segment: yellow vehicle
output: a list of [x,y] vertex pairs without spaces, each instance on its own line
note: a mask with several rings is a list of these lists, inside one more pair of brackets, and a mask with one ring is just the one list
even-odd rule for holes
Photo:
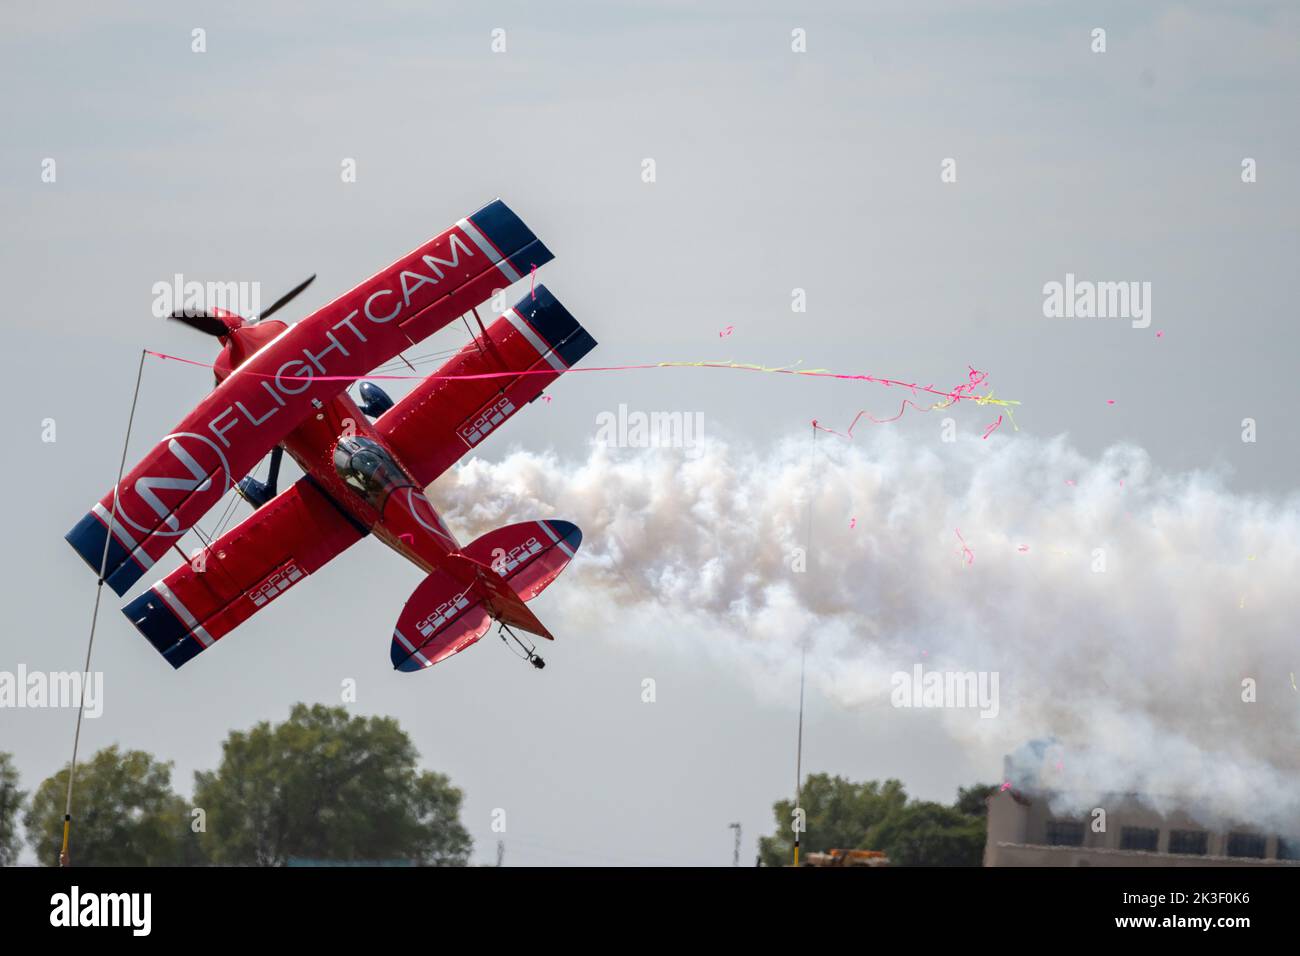
[[883,851],[851,849],[831,849],[825,852],[809,853],[805,858],[804,866],[875,867],[889,866],[889,859]]

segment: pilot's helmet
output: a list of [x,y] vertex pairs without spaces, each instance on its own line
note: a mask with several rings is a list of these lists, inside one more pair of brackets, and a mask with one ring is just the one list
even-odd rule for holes
[[333,455],[334,463],[336,470],[343,473],[351,470],[351,464],[353,456],[361,447],[355,438],[343,437],[336,444]]
[[372,477],[376,470],[382,466],[384,460],[377,454],[365,447],[352,454],[349,467],[353,472],[368,477]]

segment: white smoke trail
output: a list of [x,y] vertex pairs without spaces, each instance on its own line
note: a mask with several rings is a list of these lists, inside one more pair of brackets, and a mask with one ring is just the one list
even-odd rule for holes
[[[1159,474],[1141,448],[1120,445],[1089,461],[1060,438],[1046,441],[1015,435],[923,447],[883,428],[849,443],[840,439],[788,440],[764,451],[710,440],[692,456],[666,449],[613,451],[596,445],[583,463],[519,451],[496,463],[474,460],[443,478],[432,493],[455,530],[471,537],[502,524],[538,517],[573,519],[584,531],[583,551],[565,581],[573,613],[607,621],[611,608],[635,606],[700,622],[683,648],[736,657],[762,686],[785,674],[801,641],[811,639],[810,678],[848,707],[889,706],[892,673],[913,668],[1000,673],[1000,709],[995,719],[982,720],[971,710],[944,713],[950,733],[972,746],[1009,753],[1033,738],[1056,737],[1061,756],[1019,772],[1092,806],[1101,792],[1138,792],[1191,807],[1205,822],[1236,819],[1293,832],[1298,829],[1300,696],[1288,675],[1300,669],[1295,629],[1300,620],[1300,499],[1274,500],[1230,493],[1212,473]],[[797,548],[808,548],[806,573],[793,570]],[[1247,678],[1257,683],[1255,702],[1242,700]],[[965,562],[957,528],[974,555]]]

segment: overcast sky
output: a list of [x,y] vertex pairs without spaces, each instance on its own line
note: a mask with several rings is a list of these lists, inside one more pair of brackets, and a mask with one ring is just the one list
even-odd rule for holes
[[[260,281],[264,304],[313,271],[318,281],[279,317],[298,320],[497,195],[501,196],[557,255],[538,275],[601,343],[586,365],[713,359],[834,369],[951,386],[984,369],[998,397],[1022,403],[982,448],[1062,441],[1089,462],[1120,442],[1141,448],[1162,474],[1212,471],[1231,500],[1288,504],[1295,482],[1295,276],[1300,15],[1286,3],[886,3],[55,3],[5,8],[0,36],[0,262],[14,459],[1,478],[9,508],[0,668],[60,671],[81,667],[95,581],[62,537],[113,482],[141,347],[212,361],[212,342],[151,316],[155,281]],[[587,612],[608,597],[576,566],[533,606],[558,639],[541,674],[510,658],[494,638],[424,674],[395,674],[387,657],[392,626],[420,572],[369,539],[175,673],[129,625],[106,589],[92,669],[105,673],[104,715],[84,726],[82,757],[114,741],[175,762],[174,785],[188,795],[194,770],[214,767],[226,732],[286,716],[294,701],[339,703],[341,681],[357,681],[356,712],[397,716],[430,766],[462,786],[476,862],[495,859],[492,810],[507,810],[507,863],[729,864],[733,820],[744,824],[743,863],[794,783],[799,632],[768,642],[754,664],[743,638],[713,630],[633,561],[622,567],[649,598]],[[575,470],[590,457],[599,412],[628,408],[703,413],[705,434],[757,462],[776,460],[780,442],[808,439],[810,418],[843,432],[858,410],[892,417],[902,396],[870,384],[688,369],[568,375],[480,449],[487,466],[518,450]],[[887,683],[870,699],[833,687],[838,663],[823,667],[808,696],[803,768],[865,779],[900,777],[913,795],[950,802],[958,786],[1001,779],[1001,757],[1029,735],[1065,732],[1045,721],[955,734],[950,716],[890,708]],[[1043,285],[1066,278],[1151,283],[1151,323],[1043,316]],[[28,790],[68,761],[75,711],[0,711],[0,749],[13,752]],[[173,426],[211,385],[205,370],[147,361],[130,462]],[[854,431],[889,430],[911,462],[945,454],[939,419],[951,415],[968,449],[996,416],[988,407],[966,406]],[[905,570],[917,550],[935,550],[961,574],[951,541],[920,541],[874,559]],[[449,328],[424,350],[461,345],[464,329]],[[584,515],[582,503],[556,500],[554,518]],[[993,575],[980,592],[1006,594],[1016,582]],[[886,516],[840,509],[866,529]],[[1294,740],[1294,716],[1264,732]],[[806,290],[807,313],[791,312],[792,289]],[[1245,417],[1257,420],[1258,441],[1241,442]],[[206,30],[206,53],[191,52],[193,29]],[[657,702],[642,703],[643,679],[656,680]],[[340,180],[343,160],[356,160],[356,183]],[[1242,182],[1243,159],[1255,159],[1257,182]],[[57,441],[41,441],[45,418],[57,421]],[[946,158],[956,159],[956,182],[940,181]],[[806,52],[792,51],[792,30],[806,30]],[[1105,28],[1106,52],[1093,53],[1093,29]],[[56,161],[56,182],[41,181],[46,157]],[[584,550],[609,552],[589,528]],[[997,567],[976,544],[976,568]]]

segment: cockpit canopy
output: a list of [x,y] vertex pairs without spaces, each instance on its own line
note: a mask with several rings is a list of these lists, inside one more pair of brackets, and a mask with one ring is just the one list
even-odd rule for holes
[[344,436],[339,439],[335,447],[333,457],[336,470],[345,483],[361,494],[373,505],[381,510],[389,494],[396,489],[410,486],[414,484],[385,448],[371,439],[357,436]]

